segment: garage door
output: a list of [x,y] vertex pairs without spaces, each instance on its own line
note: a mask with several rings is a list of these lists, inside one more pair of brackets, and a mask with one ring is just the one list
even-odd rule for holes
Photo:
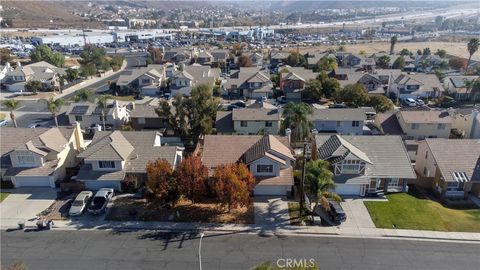
[[50,181],[50,179],[48,176],[42,177],[20,177],[16,176],[15,179],[14,183],[16,188],[23,187],[55,187],[53,181]]
[[90,180],[86,180],[88,181],[83,181],[85,184],[85,188],[89,190],[98,190],[102,188],[112,188],[116,190],[116,191],[120,191],[120,181],[102,181]]
[[361,189],[361,185],[351,184],[336,184],[335,191],[338,195],[360,195]]
[[261,185],[263,186],[256,186],[254,190],[254,195],[261,196],[286,196],[287,194],[288,186],[267,186]]

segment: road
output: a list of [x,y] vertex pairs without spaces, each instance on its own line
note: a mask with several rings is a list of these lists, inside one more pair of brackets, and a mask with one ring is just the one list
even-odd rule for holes
[[[279,260],[280,266],[287,262],[281,259],[309,260],[313,259],[320,270],[337,269],[449,269],[477,269],[480,264],[480,245],[473,244],[382,239],[361,239],[301,236],[263,237],[252,234],[247,234],[206,232],[202,245],[202,269],[248,269],[262,262],[270,260],[275,263]],[[31,269],[187,269],[198,269],[198,249],[199,239],[197,234],[184,233],[148,232],[75,231],[9,232],[1,231],[1,259],[3,266],[11,264],[15,261],[23,261]]]

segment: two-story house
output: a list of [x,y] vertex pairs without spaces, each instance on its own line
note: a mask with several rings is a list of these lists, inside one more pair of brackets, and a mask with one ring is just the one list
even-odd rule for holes
[[389,87],[388,92],[392,92],[401,99],[411,98],[415,99],[420,98],[436,98],[442,95],[444,91],[443,87],[437,76],[433,74],[406,74],[404,73],[393,80]]
[[300,100],[302,97],[302,93],[305,88],[305,84],[308,80],[315,79],[319,75],[311,70],[301,67],[294,67],[286,66],[281,68],[279,72],[279,82],[280,90],[284,93],[286,100]]
[[4,79],[3,78],[2,84],[5,85],[7,91],[14,92],[22,92],[26,91],[25,87],[26,83],[32,80],[41,82],[43,89],[46,90],[50,89],[53,87],[60,87],[60,76],[66,75],[64,68],[59,68],[44,61],[38,62],[23,66],[19,64],[16,68],[7,72]]
[[416,184],[432,190],[439,195],[446,198],[465,198],[469,195],[480,197],[480,140],[476,140],[464,139],[460,140],[456,139],[427,139],[419,143],[415,165],[415,169],[419,177]]
[[[121,102],[114,100],[112,103],[108,104],[107,108],[103,109],[96,104],[87,102],[73,103],[69,105],[66,111],[66,115],[71,125],[78,121],[82,129],[85,129],[93,127],[96,125],[102,126],[104,122],[106,126],[114,128],[119,128],[127,122],[129,121],[130,113],[129,107],[130,107],[129,103],[121,104]],[[103,121],[103,117],[102,110],[105,115],[105,121]]]
[[241,162],[247,165],[250,171],[255,178],[257,183],[254,189],[254,196],[283,196],[290,195],[294,184],[293,177],[293,169],[292,165],[295,160],[292,154],[289,142],[287,137],[268,135],[261,136],[257,135],[251,136],[246,135],[242,136],[238,135],[206,135],[203,141],[201,157],[203,164],[208,167],[210,175],[218,165]]
[[265,97],[271,97],[273,94],[273,84],[270,79],[269,75],[262,71],[257,67],[241,67],[240,70],[235,72],[231,74],[224,86],[225,92],[232,96],[241,96],[252,99],[259,99]]
[[159,94],[160,88],[165,86],[166,78],[166,70],[165,66],[161,65],[149,65],[146,67],[132,70],[130,75],[120,75],[116,83],[117,87],[120,87],[120,90],[124,92],[131,91],[135,90],[139,92],[141,96],[156,96]]
[[180,63],[188,62],[191,58],[193,53],[191,50],[183,48],[176,48],[174,49],[170,49],[165,51],[163,55],[163,62]]
[[75,156],[79,152],[83,150],[85,146],[79,125],[74,125],[74,127],[64,128],[17,128],[3,127],[0,129],[1,173],[1,181],[11,181],[15,187],[49,187],[54,188],[57,181],[65,180],[66,174],[66,168],[75,167],[77,164]]
[[230,53],[229,50],[213,50],[211,53],[213,60],[212,66],[215,67],[222,68],[220,69],[225,69],[227,66],[227,62],[228,62],[230,57]]
[[479,80],[480,76],[446,76],[443,83],[445,90],[450,94],[454,95],[455,100],[459,101],[463,101],[470,100],[473,95],[473,87],[467,84],[472,83],[476,80]]
[[195,57],[195,62],[202,65],[209,65],[213,62],[214,58],[212,54],[207,51],[201,51],[197,53]]
[[171,95],[175,96],[179,94],[189,96],[192,89],[197,86],[204,84],[209,86],[214,87],[216,81],[220,75],[220,69],[216,68],[212,68],[209,66],[196,65],[184,66],[182,70],[176,71],[170,79],[171,80],[170,87]]
[[251,107],[234,109],[231,111],[218,111],[216,121],[216,130],[218,134],[254,135],[259,134],[279,134],[281,114],[275,106],[261,102],[262,106],[255,106]]
[[313,112],[309,117],[313,124],[313,128],[319,133],[336,133],[344,135],[363,135],[364,124],[367,119],[365,109],[361,108],[329,108],[325,109],[314,109]]
[[84,183],[87,189],[96,190],[103,188],[112,188],[122,191],[121,182],[127,175],[133,175],[137,177],[138,184],[141,185],[146,179],[146,166],[149,161],[154,161],[158,159],[166,159],[174,169],[182,160],[182,148],[175,146],[163,146],[161,134],[156,131],[111,131],[109,132],[96,132],[91,142],[88,146],[78,157],[81,161],[81,166],[76,178],[76,180]]
[[272,67],[276,67],[280,65],[285,63],[287,59],[289,54],[288,53],[278,52],[272,52],[270,55],[270,66]]
[[252,65],[253,66],[262,67],[264,63],[263,59],[263,55],[261,53],[255,52],[251,52],[253,53],[246,53],[242,54],[245,55],[250,58]]
[[447,111],[430,110],[428,111],[418,111],[415,110],[411,111],[399,111],[396,113],[396,117],[404,135],[404,139],[409,140],[422,140],[426,138],[449,138],[452,127],[453,119]]
[[157,107],[149,105],[135,105],[135,106],[130,113],[130,122],[133,129],[138,131],[143,130],[158,130],[166,133],[169,129],[168,120],[164,117],[161,118],[156,112]]
[[380,192],[402,192],[407,191],[407,185],[408,181],[414,180],[416,176],[402,140],[400,136],[351,136],[329,135],[315,135],[315,141],[319,158],[327,161],[331,164],[331,168],[334,175],[333,179],[335,183],[335,192],[340,195],[348,195],[363,196]]

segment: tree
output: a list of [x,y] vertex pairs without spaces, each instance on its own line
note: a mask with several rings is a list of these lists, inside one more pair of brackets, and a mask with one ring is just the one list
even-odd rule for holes
[[405,58],[403,56],[399,56],[394,62],[392,66],[395,69],[403,69],[405,66]]
[[94,97],[93,92],[91,89],[82,88],[84,89],[80,89],[74,97],[74,101],[77,102],[92,102],[94,101]]
[[479,38],[473,38],[468,42],[467,47],[469,53],[469,57],[467,63],[465,67],[467,71],[469,65],[470,65],[471,58],[475,52],[477,52],[479,48],[479,42],[480,44]]
[[337,102],[343,102],[350,106],[357,107],[364,106],[368,104],[369,100],[368,92],[362,84],[357,83],[355,84],[351,84],[347,85],[342,89],[336,93],[336,98]]
[[322,85],[319,80],[313,79],[309,79],[305,84],[305,90],[304,88],[303,94],[306,98],[311,99],[315,101],[317,101],[321,99],[323,95],[322,86]]
[[441,58],[445,58],[446,54],[446,50],[442,49],[437,49],[437,52],[434,54],[437,55]]
[[390,61],[390,57],[388,55],[384,55],[384,56],[379,57],[377,60],[376,66],[377,65],[382,68],[386,69],[389,68],[390,64],[389,65]]
[[468,61],[466,59],[458,57],[453,57],[449,59],[448,65],[453,69],[459,70],[467,66],[468,65]]
[[19,108],[20,102],[16,100],[12,99],[7,99],[2,102],[2,104],[6,107],[9,112],[10,110],[10,117],[13,122],[15,127],[17,127],[16,117],[14,113],[15,110]]
[[166,200],[169,190],[169,184],[173,178],[173,171],[172,167],[167,160],[163,159],[159,159],[157,160],[148,162],[146,167],[147,177],[146,186],[150,192],[154,193],[154,197],[162,200]]
[[67,79],[69,80],[67,81],[74,81],[78,79],[80,74],[79,75],[79,71],[80,70],[76,69],[69,68],[65,70]]
[[147,60],[147,64],[161,64],[162,62],[163,57],[162,50],[159,48],[155,48],[150,46],[147,51],[148,51],[149,54]]
[[106,130],[106,126],[105,122],[106,118],[106,110],[108,106],[108,96],[104,95],[103,95],[99,97],[97,101],[97,105],[100,109],[101,107],[101,115],[103,128],[104,132]]
[[27,82],[24,87],[25,89],[26,90],[30,92],[35,93],[41,90],[43,90],[43,86],[41,82],[37,80],[31,80]]
[[389,111],[394,109],[394,105],[392,101],[388,98],[386,96],[380,95],[375,95],[371,97],[370,96],[370,100],[369,105],[375,109],[377,113],[378,112],[384,112]]
[[12,61],[12,58],[10,49],[6,48],[0,48],[0,63],[1,65],[5,65],[11,61]]
[[50,99],[41,99],[40,101],[46,104],[47,108],[52,115],[52,116],[54,119],[56,127],[58,127],[58,122],[57,115],[60,110],[61,106],[65,103],[64,102],[61,98],[55,100],[53,97],[48,98]]
[[82,59],[80,60],[82,73],[85,76],[91,76],[97,73],[99,70],[106,71],[110,69],[110,64],[106,57],[106,53],[105,49],[96,47],[91,45],[85,47],[80,56]]
[[228,212],[230,212],[231,208],[235,208],[239,206],[243,206],[245,207],[249,205],[251,201],[251,197],[250,196],[256,183],[255,179],[248,169],[246,165],[242,163],[238,164],[233,164],[221,165],[215,168],[213,175],[213,191],[219,202],[223,205],[228,207]]
[[417,51],[417,55],[422,55],[422,50],[418,49]]
[[89,77],[95,75],[97,72],[97,70],[94,64],[90,63],[85,63],[87,64],[82,64],[80,68],[80,73],[85,77]]
[[238,57],[237,64],[238,67],[250,67],[254,64],[252,64],[252,60],[248,56],[244,55],[240,55],[242,56]]
[[398,40],[397,36],[392,36],[390,40],[390,54],[393,55],[394,53],[394,48]]
[[112,57],[109,64],[113,71],[116,71],[120,69],[122,65],[124,60],[124,56],[119,55],[115,55],[117,56]]
[[294,67],[304,66],[306,62],[305,57],[301,54],[298,52],[291,52],[287,58],[286,61],[287,65]]
[[431,55],[431,51],[430,48],[426,47],[428,48],[424,48],[422,52],[422,55],[426,56]]
[[407,49],[405,48],[401,50],[400,53],[401,56],[406,56],[411,54],[411,52]]
[[40,45],[30,52],[30,57],[33,63],[34,62],[45,61],[55,66],[59,67],[63,67],[65,60],[65,58],[61,53],[57,52],[52,52],[52,50],[46,45]]
[[309,115],[313,112],[312,108],[306,103],[294,103],[290,102],[284,106],[284,109],[282,114],[283,118],[282,125],[282,129],[284,132],[287,128],[291,129],[292,135],[292,141],[301,141],[305,139],[309,134],[312,127],[312,123],[309,119]]
[[327,71],[328,72],[337,68],[338,65],[335,57],[323,57],[325,58],[321,58],[317,64],[314,69],[315,72],[323,71]]
[[194,203],[202,199],[205,195],[207,191],[208,169],[204,164],[203,166],[202,160],[197,156],[191,156],[184,158],[178,167],[175,171],[176,176],[179,189],[181,194]]
[[326,161],[319,159],[313,160],[307,162],[305,170],[305,189],[307,193],[314,198],[315,204],[316,208],[323,193],[335,188],[335,184],[333,180],[333,173],[329,169],[330,164]]

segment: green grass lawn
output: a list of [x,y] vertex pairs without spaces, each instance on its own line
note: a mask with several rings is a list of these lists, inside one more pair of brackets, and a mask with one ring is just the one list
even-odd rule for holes
[[443,206],[439,203],[428,199],[421,199],[406,193],[399,193],[387,195],[388,202],[380,202],[368,201],[364,202],[371,216],[373,221],[378,228],[393,228],[394,223],[398,229],[410,229],[424,230],[447,231],[474,232],[480,232],[480,209],[459,210],[447,208]]
[[1,192],[0,195],[0,202],[1,202],[7,198],[9,194],[10,193]]

